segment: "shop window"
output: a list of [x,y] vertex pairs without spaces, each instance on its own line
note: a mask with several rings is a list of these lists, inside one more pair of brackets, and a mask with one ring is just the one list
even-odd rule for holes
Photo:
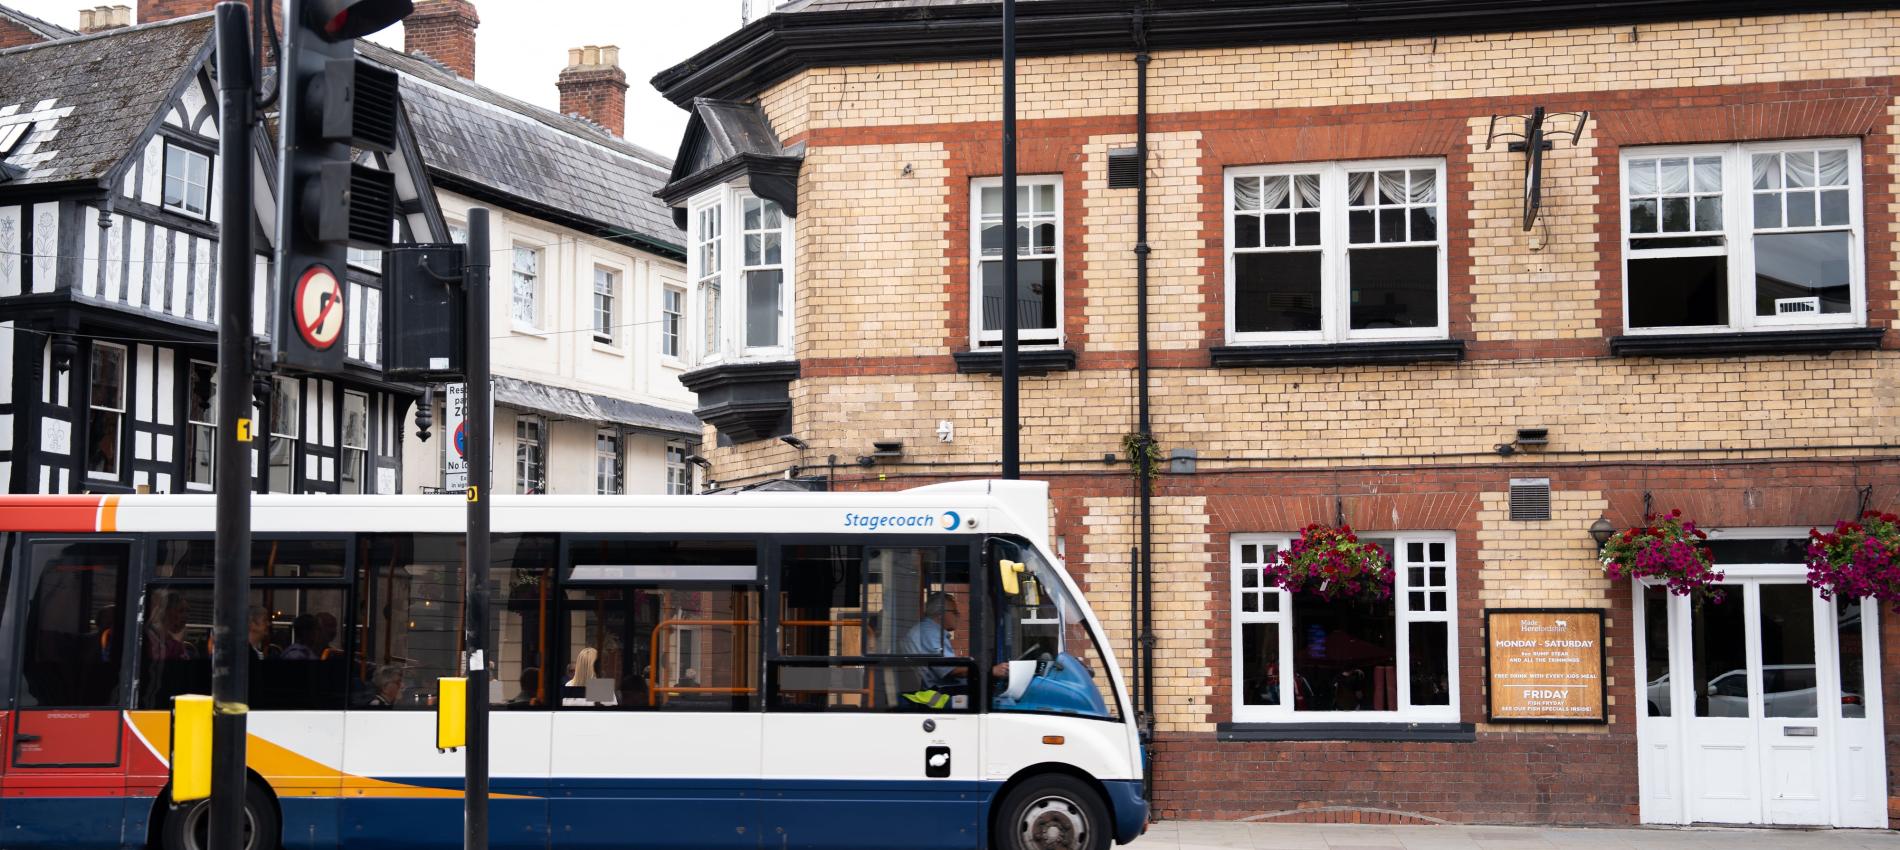
[[1235,344],[1441,339],[1446,336],[1446,271],[1444,222],[1444,166],[1441,160],[1406,161],[1236,168],[1227,172],[1228,339]]
[[1232,542],[1234,650],[1234,718],[1237,722],[1340,721],[1456,722],[1457,718],[1456,552],[1449,533],[1402,533],[1394,535],[1361,535],[1389,553],[1395,570],[1395,590],[1390,600],[1326,601],[1310,594],[1289,594],[1271,584],[1263,570],[1293,538],[1283,535],[1235,535]]
[[579,541],[571,543],[561,631],[568,651],[552,690],[561,708],[583,710],[655,710],[705,712],[755,711],[759,703],[760,618],[756,545],[746,541]]
[[1020,341],[1027,345],[1059,345],[1062,341],[1062,304],[1061,179],[1060,175],[1020,177],[1017,190],[1018,217],[1015,258],[1018,276],[1018,296],[1013,308],[1004,304],[1005,236],[1001,179],[986,178],[973,181],[975,275],[972,338],[976,346],[1000,346],[1006,308],[1016,310]]
[[1859,142],[1847,140],[1632,149],[1622,159],[1626,271],[1624,316],[1631,332],[1787,330],[1813,326],[1858,327],[1864,322],[1863,236]]
[[973,710],[979,672],[969,641],[974,633],[968,548],[959,547],[845,546],[787,546],[781,551],[781,600],[775,656],[769,668],[770,710],[880,712],[928,709],[953,712]]

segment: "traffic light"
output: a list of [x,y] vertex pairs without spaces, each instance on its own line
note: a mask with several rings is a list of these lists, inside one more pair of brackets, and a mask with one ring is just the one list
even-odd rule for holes
[[400,96],[396,74],[356,58],[355,39],[394,24],[412,11],[411,0],[288,0],[281,70],[279,180],[276,262],[277,320],[273,337],[278,365],[308,371],[335,371],[342,368],[352,305],[346,299],[346,249],[352,246],[376,252],[389,247],[395,210],[395,175],[355,161],[356,151],[390,152],[394,149]]

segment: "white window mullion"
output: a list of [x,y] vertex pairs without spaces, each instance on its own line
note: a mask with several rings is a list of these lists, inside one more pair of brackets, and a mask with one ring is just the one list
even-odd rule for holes
[[1739,330],[1751,330],[1756,324],[1753,301],[1755,287],[1753,234],[1754,222],[1752,163],[1749,153],[1742,146],[1731,146],[1724,154],[1725,171],[1724,192],[1725,231],[1729,247],[1729,313],[1732,324]]

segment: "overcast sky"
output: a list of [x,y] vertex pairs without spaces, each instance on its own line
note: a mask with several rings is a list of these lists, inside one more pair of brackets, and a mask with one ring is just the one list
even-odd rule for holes
[[[625,138],[669,157],[675,155],[687,114],[659,96],[648,82],[653,76],[735,30],[740,24],[741,0],[475,0],[482,23],[477,32],[477,82],[547,108],[558,108],[557,75],[566,64],[568,49],[589,44],[612,44],[621,47],[621,62],[630,83]],[[79,9],[121,3],[136,7],[136,0],[0,0],[4,4],[59,25],[77,29]],[[401,48],[400,26],[375,37],[377,42]]]

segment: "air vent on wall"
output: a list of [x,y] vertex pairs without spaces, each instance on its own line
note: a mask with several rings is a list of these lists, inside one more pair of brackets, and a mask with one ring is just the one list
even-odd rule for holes
[[1551,519],[1550,494],[1549,479],[1512,479],[1510,483],[1510,520],[1515,521],[1538,521]]
[[1132,189],[1138,187],[1140,175],[1140,158],[1137,148],[1128,148],[1111,151],[1108,156],[1108,189]]

